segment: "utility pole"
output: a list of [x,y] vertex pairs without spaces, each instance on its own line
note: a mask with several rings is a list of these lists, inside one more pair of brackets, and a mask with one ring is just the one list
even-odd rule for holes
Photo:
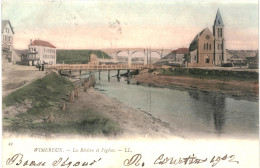
[[147,54],[146,52],[147,58],[147,65],[149,65],[149,59],[148,54],[149,56],[149,50],[147,46]]
[[152,64],[151,57],[151,52],[152,54],[151,45],[150,48],[150,69],[151,67],[151,62]]

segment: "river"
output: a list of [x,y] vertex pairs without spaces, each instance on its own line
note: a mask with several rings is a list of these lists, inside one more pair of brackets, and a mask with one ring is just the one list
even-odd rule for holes
[[[98,79],[98,73],[96,73],[96,84],[95,88],[110,97],[112,97],[130,106],[145,112],[149,113],[165,122],[169,123],[171,127],[180,132],[186,137],[191,136],[217,136],[223,137],[258,138],[259,121],[258,102],[243,100],[239,100],[227,97],[222,94],[211,93],[198,91],[170,89],[171,88],[162,88],[138,85],[132,81],[128,85],[125,78],[121,77],[120,82],[118,81],[117,77],[111,77],[109,82],[107,72],[101,72],[101,80]],[[115,76],[118,71],[111,71],[109,75]]]

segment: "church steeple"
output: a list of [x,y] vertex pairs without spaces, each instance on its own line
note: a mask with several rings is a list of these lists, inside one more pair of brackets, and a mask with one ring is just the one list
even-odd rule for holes
[[221,16],[220,11],[218,8],[214,23],[213,28],[213,34],[215,38],[214,41],[214,65],[220,66],[224,62],[225,56],[225,48],[224,31],[224,23]]
[[218,8],[217,12],[214,23],[214,26],[224,26],[224,24],[219,10]]

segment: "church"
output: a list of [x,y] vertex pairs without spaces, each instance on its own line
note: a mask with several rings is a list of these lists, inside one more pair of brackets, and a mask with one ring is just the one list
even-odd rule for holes
[[208,27],[204,29],[199,33],[197,34],[190,44],[189,49],[189,54],[190,56],[188,62],[188,66],[191,67],[207,67],[220,66],[225,62],[226,62],[225,53],[225,49],[224,28],[224,24],[219,10],[218,8],[213,27],[213,35],[211,32]]

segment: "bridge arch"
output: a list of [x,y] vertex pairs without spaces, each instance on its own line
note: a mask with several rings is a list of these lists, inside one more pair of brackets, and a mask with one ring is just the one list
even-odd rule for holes
[[151,51],[152,56],[156,56],[155,55],[159,57],[160,58],[162,58],[162,52],[156,51]]
[[[117,51],[115,55],[115,57],[119,56],[124,56],[128,57],[128,51]],[[120,55],[119,54],[120,52]]]
[[137,56],[137,55],[141,57],[145,57],[146,55],[144,50],[142,51],[133,51],[131,55],[131,57],[136,56]]

